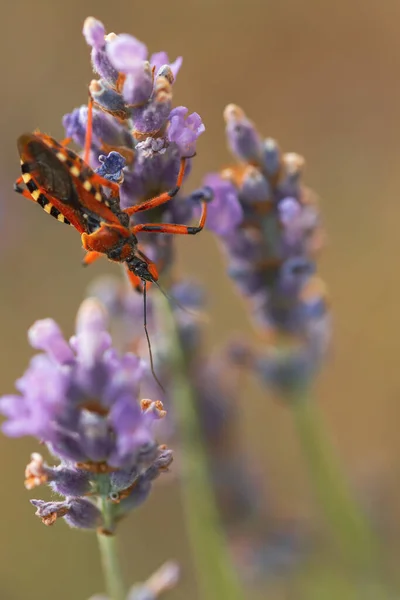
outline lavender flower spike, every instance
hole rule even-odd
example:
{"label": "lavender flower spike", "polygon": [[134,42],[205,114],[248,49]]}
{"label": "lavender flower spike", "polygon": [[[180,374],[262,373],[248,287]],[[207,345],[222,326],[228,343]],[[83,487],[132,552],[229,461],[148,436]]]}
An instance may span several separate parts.
{"label": "lavender flower spike", "polygon": [[326,293],[317,276],[316,257],[324,238],[318,206],[314,195],[302,182],[305,160],[296,153],[282,153],[275,140],[268,138],[263,141],[259,133],[240,107],[230,104],[224,111],[228,144],[238,163],[217,174],[211,173],[204,180],[204,189],[209,190],[210,200],[206,226],[219,237],[227,262],[227,271],[240,293],[244,297],[256,327],[268,341],[274,340],[275,348],[268,346],[263,353],[248,362],[263,380],[285,394],[311,381],[328,351],[330,331],[330,316]]}
{"label": "lavender flower spike", "polygon": [[[123,170],[123,179],[117,181],[120,185],[120,208],[126,208],[164,193],[176,187],[182,158],[188,159],[195,156],[197,139],[206,129],[199,114],[182,106],[174,107],[174,83],[182,62],[181,56],[171,61],[165,51],[157,52],[149,56],[145,45],[133,36],[126,34],[105,33],[105,28],[100,21],[90,17],[85,21],[83,32],[86,41],[92,49],[91,54],[93,69],[99,77],[90,83],[89,90],[94,105],[92,129],[92,141],[89,162],[93,169],[107,170],[99,160],[99,156],[115,151],[128,160]],[[172,223],[188,225],[194,215],[194,203],[184,197],[182,188],[169,202],[163,205],[156,211],[135,215],[135,223],[151,222]],[[159,273],[168,271],[174,258],[173,245],[173,236],[138,234],[138,240],[144,253],[157,265]],[[84,147],[87,127],[87,107],[83,106],[64,116],[63,121],[66,137],[71,137],[79,146]],[[186,160],[184,179],[190,174],[191,160]]]}
{"label": "lavender flower spike", "polygon": [[[171,451],[157,444],[153,432],[153,423],[165,415],[161,401],[139,400],[139,385],[150,374],[146,364],[136,356],[129,353],[120,355],[112,347],[111,338],[107,330],[107,313],[97,301],[89,298],[80,307],[77,318],[76,333],[67,343],[56,323],[50,319],[36,322],[29,331],[29,340],[34,348],[43,351],[32,359],[27,371],[15,384],[19,393],[0,398],[0,410],[7,418],[2,427],[7,436],[33,435],[46,444],[51,452],[61,462],[56,468],[45,464],[41,455],[34,453],[26,469],[26,487],[30,489],[42,484],[49,484],[55,492],[67,498],[61,503],[34,501],[38,514],[47,525],[62,517],[73,527],[101,527],[101,514],[92,502],[97,497],[106,497],[115,505],[115,514],[122,515],[141,503],[149,494],[153,481],[160,472],[166,472],[172,460]],[[91,499],[84,498],[89,494]]]}

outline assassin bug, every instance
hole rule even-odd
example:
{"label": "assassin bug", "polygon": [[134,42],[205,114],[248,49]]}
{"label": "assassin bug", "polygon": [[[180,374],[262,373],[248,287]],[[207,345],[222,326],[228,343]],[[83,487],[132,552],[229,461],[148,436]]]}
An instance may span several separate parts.
{"label": "assassin bug", "polygon": [[[126,264],[129,277],[134,287],[138,288],[140,281],[156,282],[158,278],[157,267],[138,248],[137,232],[180,234],[197,234],[204,228],[207,210],[206,203],[202,202],[202,213],[197,227],[176,224],[154,223],[140,224],[130,227],[128,218],[135,213],[152,209],[170,201],[178,192],[183,180],[187,158],[182,158],[175,188],[148,200],[122,210],[119,205],[119,184],[110,181],[98,175],[76,154],[46,134],[35,133],[21,135],[18,140],[18,148],[20,153],[22,176],[16,181],[15,190],[27,198],[40,204],[45,211],[59,221],[73,226],[81,234],[82,244],[87,253],[84,260],[84,264],[90,264],[103,254],[112,261]],[[106,187],[112,191],[108,198],[101,188]],[[20,187],[23,182],[27,189]]]}
{"label": "assassin bug", "polygon": [[[70,140],[60,143],[46,134],[37,132],[20,135],[17,144],[20,156],[22,176],[15,183],[15,190],[27,198],[41,205],[45,211],[59,221],[73,226],[81,235],[82,244],[87,253],[84,259],[84,264],[90,264],[104,254],[111,261],[125,264],[131,284],[138,290],[142,283],[145,307],[144,325],[149,347],[152,371],[156,379],[153,368],[151,350],[147,331],[146,314],[146,282],[157,283],[158,275],[156,265],[147,258],[139,249],[137,236],[139,232],[179,234],[198,234],[203,228],[206,220],[207,208],[206,202],[202,202],[202,210],[199,222],[196,227],[177,224],[154,223],[130,225],[130,217],[137,212],[153,209],[169,201],[178,193],[184,177],[187,158],[182,158],[175,188],[155,197],[122,210],[119,203],[119,184],[102,177],[92,170],[86,161],[65,146]],[[88,134],[85,146],[85,158],[89,157],[92,113],[90,102],[88,118]],[[110,192],[108,197],[102,188],[108,188]]]}

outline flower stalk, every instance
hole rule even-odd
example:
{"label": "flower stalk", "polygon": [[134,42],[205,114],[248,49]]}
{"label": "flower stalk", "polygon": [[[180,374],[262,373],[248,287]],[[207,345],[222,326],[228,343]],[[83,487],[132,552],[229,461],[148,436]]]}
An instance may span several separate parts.
{"label": "flower stalk", "polygon": [[209,467],[196,408],[194,393],[186,375],[187,370],[173,314],[167,300],[158,294],[155,300],[159,321],[163,324],[165,336],[169,341],[169,352],[172,384],[170,389],[179,423],[182,454],[182,471],[181,490],[183,507],[189,540],[195,565],[197,580],[201,598],[205,600],[218,600],[225,598],[232,600],[241,600],[243,596],[239,581],[230,559],[229,552],[220,523],[218,512],[210,481]]}
{"label": "flower stalk", "polygon": [[[103,574],[106,585],[107,592],[110,600],[125,600],[126,596],[126,592],[120,563],[118,557],[118,551],[116,537],[115,535],[107,533],[106,530],[99,530],[97,534],[102,566]],[[110,503],[106,498],[102,498],[101,503],[101,507],[105,526],[107,530],[112,530],[113,526]]]}
{"label": "flower stalk", "polygon": [[325,514],[342,557],[359,572],[365,576],[366,572],[371,577],[380,567],[380,552],[379,545],[369,522],[362,509],[355,500],[344,477],[336,456],[324,429],[318,407],[311,397],[310,389],[299,392],[290,404],[294,420],[294,423],[307,464],[312,483],[322,509]]}

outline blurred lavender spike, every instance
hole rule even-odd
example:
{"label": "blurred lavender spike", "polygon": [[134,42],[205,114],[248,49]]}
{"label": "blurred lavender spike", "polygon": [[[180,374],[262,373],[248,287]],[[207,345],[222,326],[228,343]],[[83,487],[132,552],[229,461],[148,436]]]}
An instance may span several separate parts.
{"label": "blurred lavender spike", "polygon": [[16,383],[19,394],[0,398],[0,410],[7,418],[2,427],[6,434],[15,437],[31,435],[44,442],[60,464],[55,467],[48,466],[38,452],[33,454],[25,472],[25,485],[29,489],[46,483],[54,490],[68,499],[63,503],[46,503],[34,500],[39,515],[46,524],[51,524],[61,516],[73,527],[99,527],[100,515],[93,501],[98,497],[111,497],[115,505],[114,514],[121,516],[144,501],[150,492],[154,479],[167,470],[172,461],[172,451],[156,443],[153,430],[156,422],[167,414],[160,401],[139,400],[139,386],[149,372],[147,365],[132,353],[119,354],[112,346],[111,338],[107,330],[107,314],[99,302],[92,298],[84,301],[77,315],[76,334],[67,343],[56,323],[50,319],[36,322],[28,333],[31,345],[42,352],[33,358],[27,371]]}
{"label": "blurred lavender spike", "polygon": [[[238,568],[243,577],[259,580],[266,576],[275,575],[297,563],[305,551],[305,544],[298,532],[296,522],[289,528],[270,511],[260,482],[264,477],[260,466],[247,455],[241,436],[242,409],[240,396],[243,368],[257,369],[257,355],[251,346],[232,340],[226,347],[206,356],[204,349],[204,320],[198,317],[206,310],[207,296],[203,287],[191,280],[181,280],[172,284],[168,291],[189,311],[171,303],[180,340],[185,357],[186,371],[195,394],[198,413],[207,450],[213,487],[224,528]],[[123,349],[128,345],[146,352],[141,324],[143,308],[140,297],[130,294],[127,286],[117,278],[101,277],[90,286],[90,294],[94,294],[108,309],[116,339]],[[166,394],[163,401],[172,420],[159,422],[164,436],[173,437],[179,427],[179,417],[169,391],[171,387],[168,342],[160,333],[157,326],[154,297],[149,296],[149,328],[152,338],[156,340],[154,347],[157,367],[166,385]],[[154,384],[150,379],[146,384],[146,388],[152,396]],[[286,541],[285,550],[276,541],[282,535]],[[177,451],[177,462],[179,466],[179,445]]]}
{"label": "blurred lavender spike", "polygon": [[258,352],[248,364],[259,374],[263,382],[274,387],[284,394],[308,383],[315,375],[328,351],[331,326],[329,308],[326,291],[317,275],[316,259],[325,239],[315,195],[303,184],[304,159],[296,153],[282,154],[275,140],[268,138],[263,142],[253,123],[248,119],[242,109],[230,104],[224,113],[229,148],[240,162],[217,173],[208,174],[203,183],[213,191],[213,197],[209,204],[207,227],[219,238],[227,263],[228,274],[243,297],[255,327],[265,341],[266,348]]}

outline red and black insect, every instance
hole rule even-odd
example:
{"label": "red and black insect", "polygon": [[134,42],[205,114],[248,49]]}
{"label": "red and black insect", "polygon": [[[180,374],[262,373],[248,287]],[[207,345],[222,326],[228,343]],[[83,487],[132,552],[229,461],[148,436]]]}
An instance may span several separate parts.
{"label": "red and black insect", "polygon": [[[155,282],[158,278],[157,268],[138,248],[137,232],[150,232],[176,234],[196,234],[202,230],[205,223],[207,209],[204,201],[199,224],[195,227],[175,224],[155,223],[141,224],[130,226],[130,216],[138,212],[149,210],[159,206],[171,200],[178,192],[182,183],[187,159],[182,157],[175,188],[163,193],[156,197],[122,210],[119,204],[119,185],[98,175],[76,154],[49,136],[41,133],[20,135],[17,143],[21,159],[22,176],[16,181],[15,190],[31,200],[40,204],[45,211],[59,221],[71,225],[81,234],[82,244],[87,252],[83,263],[90,264],[104,254],[109,260],[125,264],[132,284],[137,288],[141,281]],[[110,188],[111,192],[107,197],[102,187]],[[20,187],[24,182],[26,189]]]}
{"label": "red and black insect", "polygon": [[[68,140],[62,143],[45,134],[37,132],[20,135],[17,143],[21,161],[22,176],[15,182],[15,190],[27,198],[40,204],[45,211],[59,221],[73,226],[81,235],[82,244],[87,253],[84,259],[84,264],[90,264],[103,255],[112,261],[124,264],[131,282],[137,290],[143,285],[143,293],[146,294],[146,282],[157,282],[158,274],[156,266],[139,249],[137,236],[138,232],[150,232],[174,234],[196,234],[202,230],[206,221],[207,205],[203,202],[199,223],[196,227],[177,224],[154,223],[130,225],[130,217],[137,212],[153,209],[169,201],[178,193],[184,177],[187,158],[182,158],[175,188],[155,197],[122,210],[119,201],[119,184],[108,180],[95,173],[78,155],[66,147]],[[85,156],[89,155],[90,139],[85,148]],[[110,194],[106,194],[103,188],[109,188]],[[20,185],[25,184],[25,189]]]}

